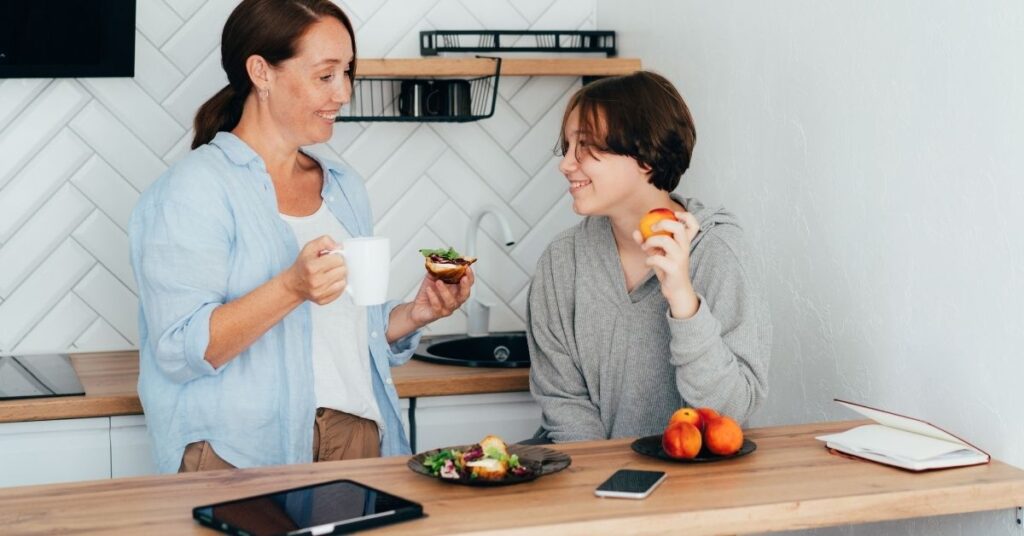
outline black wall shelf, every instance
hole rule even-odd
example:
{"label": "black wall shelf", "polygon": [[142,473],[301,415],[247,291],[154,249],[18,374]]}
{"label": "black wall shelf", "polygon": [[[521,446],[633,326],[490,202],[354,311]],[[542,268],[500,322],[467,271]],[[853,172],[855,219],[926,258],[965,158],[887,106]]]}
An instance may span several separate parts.
{"label": "black wall shelf", "polygon": [[615,31],[556,31],[470,30],[432,30],[420,32],[420,47],[422,56],[435,56],[442,52],[524,52],[573,53],[590,52],[603,53],[610,57],[616,56]]}

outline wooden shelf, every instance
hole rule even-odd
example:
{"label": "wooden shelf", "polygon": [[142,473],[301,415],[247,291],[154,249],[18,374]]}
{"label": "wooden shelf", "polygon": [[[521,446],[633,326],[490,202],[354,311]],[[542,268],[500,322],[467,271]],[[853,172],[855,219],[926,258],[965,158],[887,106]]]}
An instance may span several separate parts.
{"label": "wooden shelf", "polygon": [[[485,76],[494,74],[494,61],[484,58],[413,58],[409,59],[358,59],[357,77],[401,77],[424,76],[444,77],[463,76]],[[628,58],[606,58],[514,59],[502,58],[501,76],[611,76],[629,74],[642,68],[640,59]]]}

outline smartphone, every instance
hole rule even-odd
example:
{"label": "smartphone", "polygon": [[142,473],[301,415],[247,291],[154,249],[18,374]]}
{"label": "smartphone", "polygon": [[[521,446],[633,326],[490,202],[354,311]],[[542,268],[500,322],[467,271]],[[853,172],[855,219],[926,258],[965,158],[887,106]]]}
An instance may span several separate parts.
{"label": "smartphone", "polygon": [[596,488],[595,495],[601,497],[643,499],[650,495],[652,491],[666,479],[666,473],[661,471],[653,471],[620,469]]}

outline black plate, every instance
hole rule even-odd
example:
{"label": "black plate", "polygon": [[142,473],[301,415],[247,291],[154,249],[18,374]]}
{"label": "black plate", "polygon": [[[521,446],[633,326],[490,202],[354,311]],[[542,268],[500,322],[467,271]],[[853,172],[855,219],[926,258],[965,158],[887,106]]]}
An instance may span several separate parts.
{"label": "black plate", "polygon": [[522,476],[508,475],[502,480],[496,481],[473,479],[466,477],[459,479],[444,479],[434,475],[424,464],[425,459],[435,455],[441,451],[453,449],[461,451],[469,450],[475,445],[467,445],[447,447],[432,450],[417,454],[408,460],[407,466],[413,471],[443,482],[482,487],[511,485],[531,481],[539,477],[561,471],[571,465],[571,457],[564,453],[543,447],[532,445],[515,445],[508,445],[508,453],[517,455],[521,464],[531,470],[530,474]]}
{"label": "black plate", "polygon": [[706,463],[727,460],[737,458],[751,453],[756,450],[757,446],[754,442],[748,439],[744,438],[743,443],[739,451],[731,455],[723,456],[710,453],[706,449],[702,449],[695,458],[689,459],[680,459],[669,456],[662,448],[662,435],[653,435],[640,438],[631,443],[631,447],[636,453],[669,461],[681,463]]}

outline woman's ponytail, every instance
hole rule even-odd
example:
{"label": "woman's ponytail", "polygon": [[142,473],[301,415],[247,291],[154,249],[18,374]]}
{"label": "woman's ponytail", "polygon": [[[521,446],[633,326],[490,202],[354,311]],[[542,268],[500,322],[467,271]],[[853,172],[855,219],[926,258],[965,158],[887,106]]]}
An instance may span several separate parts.
{"label": "woman's ponytail", "polygon": [[239,97],[233,87],[229,83],[211,98],[202,105],[196,115],[194,122],[194,138],[190,148],[194,149],[211,141],[219,131],[230,131],[237,125],[241,118],[244,101],[244,97]]}

